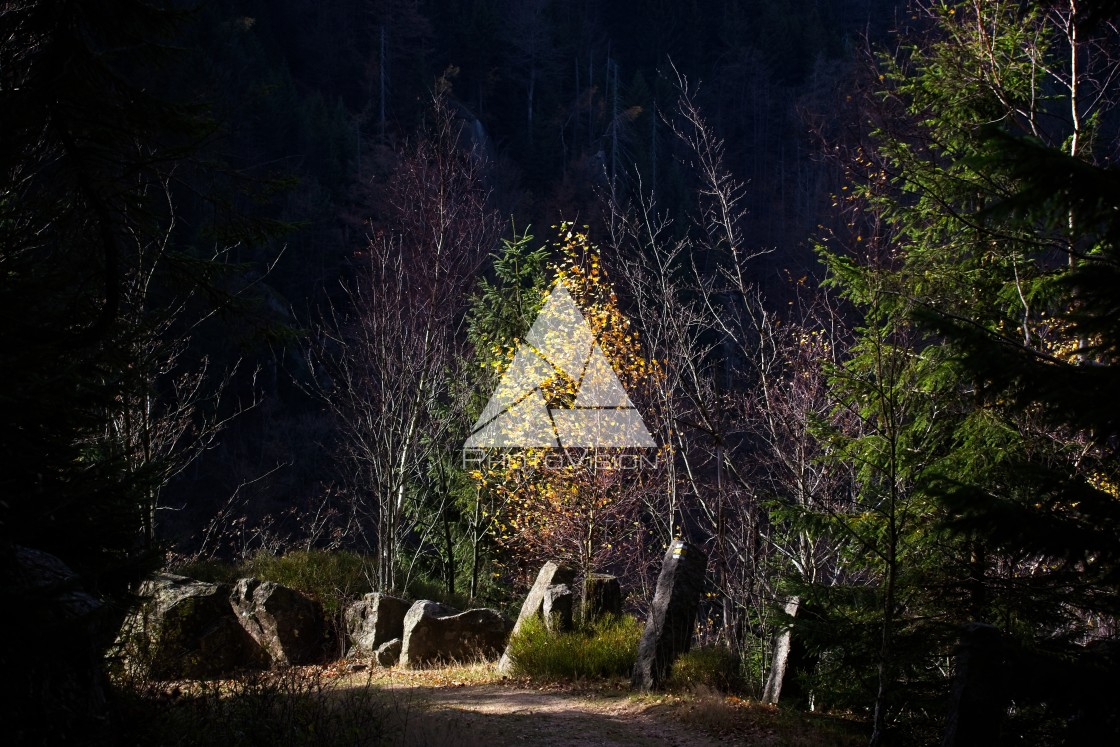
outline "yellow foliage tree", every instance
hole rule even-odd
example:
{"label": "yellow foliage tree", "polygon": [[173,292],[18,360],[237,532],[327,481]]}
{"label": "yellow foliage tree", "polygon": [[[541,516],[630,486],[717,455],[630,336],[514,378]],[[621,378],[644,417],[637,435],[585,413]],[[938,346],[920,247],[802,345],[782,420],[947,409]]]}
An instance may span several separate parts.
{"label": "yellow foliage tree", "polygon": [[[508,451],[471,473],[481,488],[501,498],[490,505],[503,507],[496,518],[497,539],[521,564],[534,565],[549,559],[571,563],[583,577],[603,569],[626,569],[641,531],[642,493],[654,475],[652,450],[639,455],[628,449],[595,447],[589,448],[527,448]],[[620,309],[618,297],[611,288],[599,252],[584,230],[561,223],[557,245],[558,260],[551,268],[556,277],[554,289],[564,286],[591,328],[592,334],[629,396],[641,398],[656,374],[656,363],[643,357],[640,338]],[[550,409],[572,407],[580,384],[559,369],[540,386]],[[498,341],[487,353],[499,352],[504,370],[512,363],[519,341]],[[482,365],[494,365],[493,358]]]}

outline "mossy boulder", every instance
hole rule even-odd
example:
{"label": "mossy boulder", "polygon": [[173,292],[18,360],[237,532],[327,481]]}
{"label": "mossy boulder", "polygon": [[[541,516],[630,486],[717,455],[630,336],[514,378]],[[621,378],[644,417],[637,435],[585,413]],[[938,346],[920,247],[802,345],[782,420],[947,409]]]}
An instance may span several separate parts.
{"label": "mossy boulder", "polygon": [[156,679],[200,679],[224,676],[240,670],[262,668],[268,664],[268,656],[239,623],[230,604],[230,586],[223,584],[209,583],[162,572],[144,582],[140,589],[141,605],[125,621],[119,640],[128,665],[137,673]]}

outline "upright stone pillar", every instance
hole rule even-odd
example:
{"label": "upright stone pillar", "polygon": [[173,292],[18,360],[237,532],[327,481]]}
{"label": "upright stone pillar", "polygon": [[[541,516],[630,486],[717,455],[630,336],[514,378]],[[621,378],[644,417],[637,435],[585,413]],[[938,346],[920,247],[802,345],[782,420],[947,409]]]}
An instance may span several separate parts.
{"label": "upright stone pillar", "polygon": [[669,675],[674,659],[689,650],[703,588],[707,556],[697,547],[679,540],[672,543],[665,555],[657,583],[655,596],[639,647],[632,679],[632,689],[644,691],[660,689]]}
{"label": "upright stone pillar", "polygon": [[[538,574],[536,580],[525,599],[510,637],[510,642],[516,636],[524,622],[530,618],[542,616],[546,594],[552,585],[571,584],[575,578],[575,571],[567,566],[550,561],[545,563]],[[509,655],[509,644],[503,654],[497,668],[500,673],[509,674],[512,670],[512,662]]]}

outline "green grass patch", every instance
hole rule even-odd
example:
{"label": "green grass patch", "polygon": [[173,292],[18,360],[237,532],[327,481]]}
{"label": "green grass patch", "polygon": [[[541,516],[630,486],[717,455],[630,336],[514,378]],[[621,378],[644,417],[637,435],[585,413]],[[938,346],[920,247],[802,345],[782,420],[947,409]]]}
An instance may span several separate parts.
{"label": "green grass patch", "polygon": [[170,572],[200,581],[212,583],[226,583],[231,584],[241,577],[241,565],[232,562],[215,559],[205,559],[192,561],[184,564],[174,564],[167,569]]}
{"label": "green grass patch", "polygon": [[422,576],[418,576],[411,579],[407,587],[403,592],[402,596],[407,599],[414,600],[428,599],[457,609],[465,610],[478,605],[474,605],[466,594],[459,593],[451,594],[447,592],[446,584],[442,580],[430,579]]}
{"label": "green grass patch", "polygon": [[526,622],[511,641],[510,654],[515,673],[527,676],[562,679],[629,677],[632,672],[643,627],[635,618],[628,616],[616,617],[608,616],[588,626],[571,632],[555,634],[548,631],[541,619],[534,618]]}

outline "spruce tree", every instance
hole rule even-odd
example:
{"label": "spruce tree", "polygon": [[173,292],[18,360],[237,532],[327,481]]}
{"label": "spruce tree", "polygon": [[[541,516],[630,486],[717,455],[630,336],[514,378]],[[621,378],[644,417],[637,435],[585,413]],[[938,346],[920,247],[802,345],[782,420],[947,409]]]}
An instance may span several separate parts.
{"label": "spruce tree", "polygon": [[[929,618],[947,623],[980,620],[997,624],[1019,648],[1023,667],[1010,676],[1016,715],[1008,729],[1034,735],[1111,728],[1096,718],[1090,689],[1070,688],[1071,672],[1093,684],[1085,643],[1103,638],[1116,612],[1117,521],[1115,397],[1111,396],[1116,347],[1117,176],[1107,166],[1114,63],[1105,52],[1115,40],[1108,24],[1087,21],[1072,5],[958,3],[918,8],[924,25],[896,54],[880,58],[877,83],[863,110],[873,129],[849,161],[857,187],[838,201],[850,210],[854,235],[846,251],[825,252],[835,282],[868,320],[856,355],[845,368],[874,372],[864,360],[882,338],[914,374],[907,390],[925,403],[902,421],[901,432],[914,438],[901,453],[920,457],[920,468],[907,474],[928,532],[946,552],[943,573],[926,577]],[[871,374],[872,387],[855,400],[867,405],[883,399],[889,380]],[[946,644],[936,634],[921,642],[930,661]],[[881,741],[885,728],[877,703],[873,743]],[[889,591],[889,568],[878,582]]]}

